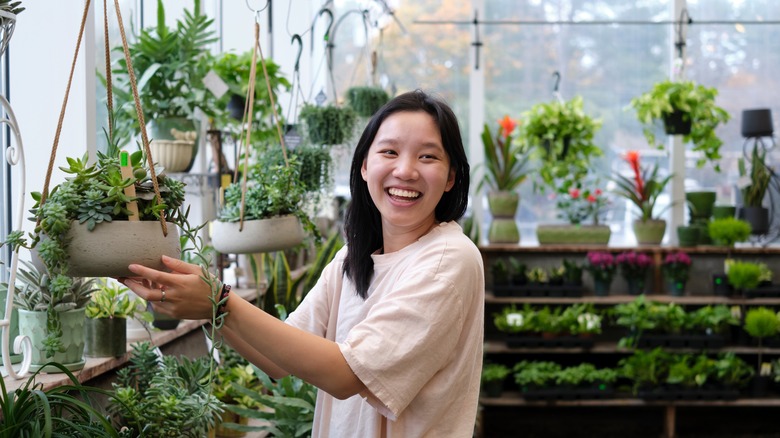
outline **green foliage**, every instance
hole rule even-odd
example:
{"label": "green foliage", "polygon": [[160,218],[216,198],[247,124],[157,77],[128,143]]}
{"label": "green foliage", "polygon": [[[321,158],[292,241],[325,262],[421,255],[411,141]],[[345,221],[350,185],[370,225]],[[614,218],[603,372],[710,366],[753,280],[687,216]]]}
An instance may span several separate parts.
{"label": "green foliage", "polygon": [[[200,107],[206,114],[213,114],[214,110],[207,104],[209,95],[203,80],[214,61],[207,47],[218,40],[212,28],[213,20],[202,13],[199,0],[193,0],[193,9],[185,9],[183,17],[178,19],[174,28],[168,28],[165,22],[165,12],[162,0],[157,1],[157,22],[155,27],[142,29],[136,40],[129,44],[129,53],[137,80],[141,106],[146,121],[167,117],[179,117],[192,118],[196,107]],[[127,65],[121,47],[114,49],[118,54],[112,70],[115,83],[113,87],[117,109],[116,126],[116,135],[124,145],[140,129],[135,110]]]}
{"label": "green foliage", "polygon": [[[766,150],[760,150],[759,145],[754,145],[751,155],[751,167],[749,176],[751,183],[741,189],[743,204],[746,207],[761,207],[771,180],[771,174],[765,162],[766,154]],[[744,158],[739,158],[738,163],[739,173],[741,177],[747,176],[747,166]]]}
{"label": "green foliage", "polygon": [[513,367],[515,382],[522,388],[531,385],[539,387],[543,387],[553,384],[555,380],[555,375],[561,370],[561,366],[555,362],[543,361],[524,361],[518,363]]}
{"label": "green foliage", "polygon": [[775,336],[780,332],[780,320],[774,311],[765,307],[759,307],[748,310],[745,317],[744,328],[749,335],[756,338],[763,338]]}
{"label": "green foliage", "polygon": [[261,392],[263,388],[258,378],[254,373],[254,369],[251,365],[219,366],[212,381],[213,393],[215,397],[225,404],[238,406],[249,409],[252,408],[256,409],[263,406],[245,395],[239,393],[235,388],[237,386],[246,388],[256,392]]}
{"label": "green foliage", "polygon": [[[25,261],[19,261],[23,266],[19,266],[17,273],[17,279],[16,292],[14,296],[14,303],[18,308],[29,311],[46,311],[50,308],[57,312],[62,312],[70,310],[84,308],[89,301],[92,294],[98,290],[95,279],[85,278],[72,278],[62,275],[52,276],[46,272],[38,270],[34,265]],[[7,290],[7,282],[0,284],[0,290]]]}
{"label": "green foliage", "polygon": [[729,266],[727,273],[729,284],[740,290],[753,289],[758,286],[763,270],[760,263],[756,263],[739,261],[733,261]]}
{"label": "green foliage", "polygon": [[314,410],[317,388],[292,375],[273,381],[263,372],[255,367],[255,373],[264,387],[270,391],[270,395],[234,385],[235,391],[261,404],[270,408],[270,410],[263,410],[247,409],[235,406],[228,406],[228,410],[249,418],[264,420],[261,426],[231,426],[231,429],[243,431],[267,431],[276,437],[303,437],[310,436],[314,417]]}
{"label": "green foliage", "polygon": [[612,384],[618,379],[618,373],[614,370],[609,368],[597,369],[592,363],[582,363],[576,366],[567,367],[560,370],[555,377],[555,381],[556,385],[585,386],[596,384]]}
{"label": "green foliage", "polygon": [[691,132],[683,137],[684,143],[693,142],[693,152],[701,153],[703,157],[697,160],[697,166],[701,167],[709,161],[719,172],[720,149],[723,144],[714,131],[722,123],[726,123],[730,117],[726,111],[715,104],[715,99],[718,93],[715,88],[709,88],[696,84],[691,81],[679,81],[665,80],[654,84],[652,89],[631,100],[630,105],[635,109],[638,119],[643,126],[643,132],[649,144],[661,149],[665,147],[663,142],[656,140],[655,122],[661,121],[677,110],[682,111],[684,119],[692,122]]}
{"label": "green foliage", "polygon": [[510,278],[507,263],[504,259],[497,259],[492,263],[491,268],[493,279],[494,284],[500,285],[504,285],[509,284],[509,280]]}
{"label": "green foliage", "polygon": [[566,102],[538,103],[522,115],[523,122],[520,131],[520,141],[531,148],[532,154],[542,163],[538,170],[543,183],[559,193],[566,193],[574,182],[583,180],[592,167],[591,160],[602,155],[602,151],[593,141],[594,135],[601,126],[601,121],[588,116],[584,110],[582,97],[578,96]]}
{"label": "green foliage", "polygon": [[35,381],[40,378],[39,371],[31,375],[24,384],[12,393],[7,392],[4,379],[0,379],[0,413],[3,417],[0,421],[0,438],[39,437],[119,437],[117,431],[92,402],[92,395],[105,396],[109,392],[96,388],[83,386],[69,370],[59,363],[51,362],[44,367],[56,367],[70,379],[69,384],[44,389],[44,383]]}
{"label": "green foliage", "polygon": [[490,190],[505,191],[513,191],[527,178],[529,171],[526,167],[529,159],[526,149],[519,143],[513,140],[511,133],[504,133],[500,128],[494,138],[487,124],[485,124],[481,136],[484,150],[485,160],[484,164],[485,168],[484,176],[478,186],[478,191],[485,183]]}
{"label": "green foliage", "polygon": [[0,10],[16,15],[17,15],[26,9],[26,8],[20,6],[22,2],[20,1],[4,0],[0,0]]}
{"label": "green foliage", "polygon": [[346,96],[349,106],[354,110],[356,114],[362,117],[371,117],[380,108],[391,99],[386,91],[379,87],[363,86],[359,87],[352,87],[347,90]]}
{"label": "green foliage", "polygon": [[350,107],[338,107],[331,105],[321,107],[309,104],[305,104],[301,109],[299,113],[300,119],[305,123],[310,141],[315,144],[322,145],[335,145],[342,144],[350,139],[356,120],[355,112]]}
{"label": "green foliage", "polygon": [[508,376],[511,371],[508,367],[502,364],[496,364],[488,363],[483,366],[481,377],[481,382],[502,381]]}
{"label": "green foliage", "polygon": [[[228,103],[232,95],[237,95],[245,100],[249,87],[249,82],[252,59],[252,50],[240,54],[230,53],[222,53],[213,60],[209,67],[228,85],[229,92],[218,99],[209,92],[205,95],[213,112],[214,124],[221,129],[239,133],[245,128],[240,121],[231,117],[227,108]],[[262,144],[272,144],[278,141],[276,128],[272,121],[272,110],[271,97],[276,105],[277,114],[281,116],[282,112],[277,93],[289,91],[291,84],[284,76],[279,65],[270,59],[265,60],[267,74],[273,96],[268,95],[268,87],[259,56],[256,61],[255,95],[254,97],[252,135],[250,143],[255,146]]]}
{"label": "green foliage", "polygon": [[747,240],[751,232],[751,227],[749,223],[743,220],[730,217],[711,220],[708,224],[708,231],[710,236],[717,244],[729,247],[733,247],[736,242],[741,242]]}
{"label": "green foliage", "polygon": [[495,326],[499,331],[507,333],[518,333],[522,332],[537,333],[565,333],[574,335],[583,334],[596,334],[601,333],[601,327],[602,317],[595,309],[592,303],[582,303],[564,307],[553,307],[546,306],[534,309],[527,303],[522,310],[518,310],[515,305],[505,306],[500,313],[495,313],[493,321]]}
{"label": "green foliage", "polygon": [[109,411],[116,416],[121,426],[127,428],[123,436],[166,437],[179,436],[196,437],[205,436],[209,427],[214,427],[216,417],[223,409],[223,405],[210,392],[209,371],[209,360],[205,357],[192,360],[182,356],[179,360],[170,356],[165,356],[159,360],[150,343],[142,342],[134,345],[129,365],[117,372],[117,382],[113,383],[114,393],[109,400]]}
{"label": "green foliage", "polygon": [[131,298],[128,288],[119,285],[114,283],[109,283],[107,279],[100,279],[98,288],[94,292],[86,307],[86,316],[93,319],[106,318],[133,318],[138,310],[145,308],[145,303],[143,299],[139,298]]}

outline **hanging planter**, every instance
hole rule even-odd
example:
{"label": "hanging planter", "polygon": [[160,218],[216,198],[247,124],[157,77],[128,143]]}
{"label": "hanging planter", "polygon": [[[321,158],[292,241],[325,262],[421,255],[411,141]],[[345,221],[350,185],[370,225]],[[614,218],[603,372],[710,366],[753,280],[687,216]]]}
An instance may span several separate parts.
{"label": "hanging planter", "polygon": [[250,220],[244,222],[242,231],[240,222],[230,222],[214,221],[212,232],[216,237],[212,243],[217,252],[228,254],[249,254],[269,252],[295,247],[303,242],[305,235],[300,219],[292,214],[268,219]]}
{"label": "hanging planter", "polygon": [[352,87],[348,89],[346,95],[348,104],[358,116],[365,117],[370,117],[380,109],[384,104],[388,102],[390,98],[386,91],[379,87],[364,86],[362,87]]}
{"label": "hanging planter", "polygon": [[170,117],[152,120],[149,125],[151,139],[150,144],[151,151],[156,163],[170,173],[189,171],[193,164],[198,150],[199,138],[198,124],[191,119]]}
{"label": "hanging planter", "polygon": [[311,142],[315,144],[326,145],[336,145],[345,143],[351,137],[355,122],[355,113],[350,107],[340,107],[329,105],[322,107],[307,104],[302,107],[299,116],[305,125],[307,133]]}

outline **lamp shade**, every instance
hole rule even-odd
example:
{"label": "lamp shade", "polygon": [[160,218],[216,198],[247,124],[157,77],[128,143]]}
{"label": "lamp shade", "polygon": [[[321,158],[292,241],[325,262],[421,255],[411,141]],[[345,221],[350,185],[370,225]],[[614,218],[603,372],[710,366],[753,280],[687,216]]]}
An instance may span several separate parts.
{"label": "lamp shade", "polygon": [[741,133],[743,137],[749,138],[754,137],[772,136],[773,132],[773,126],[771,113],[770,109],[763,108],[761,109],[753,109],[743,110],[742,115]]}

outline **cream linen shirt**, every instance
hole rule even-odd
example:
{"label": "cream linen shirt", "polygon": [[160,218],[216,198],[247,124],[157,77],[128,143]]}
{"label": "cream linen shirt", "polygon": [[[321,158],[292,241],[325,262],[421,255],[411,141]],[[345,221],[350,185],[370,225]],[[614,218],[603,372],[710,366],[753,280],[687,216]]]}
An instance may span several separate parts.
{"label": "cream linen shirt", "polygon": [[481,255],[456,222],[441,223],[416,242],[394,253],[373,256],[375,273],[366,300],[357,296],[353,284],[342,273],[345,247],[325,269],[319,281],[287,321],[291,325],[336,342],[350,367],[371,393],[365,400],[359,394],[341,401],[322,391],[318,391],[312,437],[404,437],[472,437],[476,417],[482,361],[484,306],[484,273]]}

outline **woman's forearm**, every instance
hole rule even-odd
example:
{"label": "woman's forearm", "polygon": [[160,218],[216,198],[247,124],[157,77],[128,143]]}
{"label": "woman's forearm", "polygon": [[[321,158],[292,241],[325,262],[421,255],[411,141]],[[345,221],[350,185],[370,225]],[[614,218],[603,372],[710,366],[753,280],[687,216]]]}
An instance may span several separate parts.
{"label": "woman's forearm", "polygon": [[283,369],[279,367],[261,353],[246,342],[242,337],[235,333],[229,328],[223,325],[220,332],[226,342],[243,357],[262,370],[271,377],[276,380],[290,374]]}

